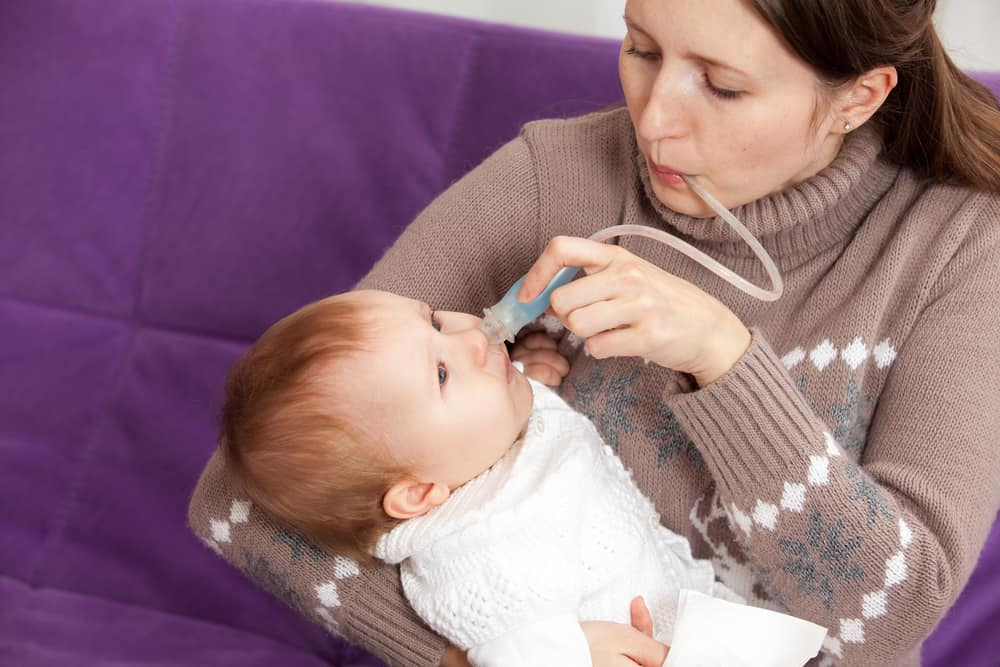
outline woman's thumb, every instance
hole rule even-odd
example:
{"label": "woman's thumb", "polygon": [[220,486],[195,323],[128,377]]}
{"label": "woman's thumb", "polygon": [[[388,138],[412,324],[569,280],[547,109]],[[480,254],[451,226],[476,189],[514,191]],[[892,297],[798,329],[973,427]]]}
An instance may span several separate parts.
{"label": "woman's thumb", "polygon": [[633,627],[644,634],[649,637],[653,637],[653,625],[651,616],[642,597],[638,596],[631,601],[630,608],[631,623]]}

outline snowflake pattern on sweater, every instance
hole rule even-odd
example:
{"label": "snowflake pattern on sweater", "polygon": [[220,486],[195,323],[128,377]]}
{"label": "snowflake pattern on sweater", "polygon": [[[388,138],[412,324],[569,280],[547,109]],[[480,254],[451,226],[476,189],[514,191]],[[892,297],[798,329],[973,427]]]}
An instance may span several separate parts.
{"label": "snowflake pattern on sweater", "polygon": [[[835,599],[846,583],[881,583],[882,587],[861,595],[859,617],[837,619],[825,644],[826,662],[843,657],[843,644],[863,644],[865,626],[887,612],[888,589],[905,579],[905,554],[895,550],[885,564],[886,572],[866,572],[860,556],[865,547],[865,536],[842,514],[830,516],[815,508],[806,511],[807,490],[828,484],[832,466],[838,466],[851,482],[849,500],[864,507],[865,528],[871,528],[877,519],[900,527],[900,547],[906,547],[908,528],[904,520],[897,518],[881,489],[856,462],[863,452],[871,413],[872,397],[861,392],[856,378],[869,360],[880,370],[890,367],[896,352],[887,338],[869,349],[858,336],[839,350],[828,338],[817,344],[808,355],[798,346],[781,359],[789,371],[805,360],[814,373],[832,372],[839,360],[848,371],[842,401],[822,407],[809,403],[816,415],[829,415],[831,430],[823,433],[823,453],[810,456],[810,464],[800,479],[785,481],[781,497],[758,499],[752,507],[723,506],[715,488],[709,497],[700,498],[691,512],[691,521],[712,551],[711,557],[722,581],[754,604],[788,612],[787,593],[778,589],[771,580],[780,571],[795,582],[791,592],[800,598],[811,597],[829,612],[833,612]],[[668,405],[661,401],[657,406],[663,422],[644,433],[657,450],[657,467],[662,467],[684,451],[692,462],[704,463],[695,446]],[[736,535],[750,536],[756,526],[772,533],[774,545],[781,556],[772,568],[752,565],[741,542],[708,537],[711,516],[700,515],[701,506],[716,508],[715,519],[724,518]],[[605,400],[602,418],[596,422],[606,440],[617,441],[620,436],[614,425],[630,425],[633,419],[627,412],[636,403],[627,393],[624,400]],[[570,381],[563,393],[573,405],[593,406],[595,389],[609,390],[600,362],[594,362],[588,373],[589,382]],[[776,530],[782,512],[802,514],[808,518],[787,535]],[[636,366],[621,375],[616,389],[626,389],[637,381],[644,366]],[[809,379],[822,380],[805,369],[794,384],[805,396]]]}
{"label": "snowflake pattern on sweater", "polygon": [[[578,351],[583,341],[564,335],[559,348],[572,363],[562,393],[573,403],[577,382],[590,392],[592,413],[669,527],[688,538],[697,557],[712,558],[723,581],[744,582],[755,604],[772,605],[831,629],[823,662],[854,667],[918,666],[920,645],[955,599],[971,572],[1000,504],[998,448],[1000,355],[986,333],[1000,326],[1000,196],[929,181],[885,158],[879,134],[866,125],[849,134],[836,160],[809,180],[740,207],[736,214],[775,257],[786,283],[783,299],[766,305],[740,294],[701,267],[651,241],[623,239],[619,245],[716,296],[757,333],[749,351],[725,377],[707,388],[681,387],[672,373],[635,359],[602,360],[597,383],[593,360]],[[670,210],[655,199],[626,109],[619,109],[574,119],[534,123],[425,209],[360,285],[419,298],[441,308],[474,312],[493,302],[535,261],[547,239],[557,235],[587,236],[610,223],[645,224],[678,233],[749,278],[760,272],[757,262],[720,220],[693,218]],[[337,583],[343,605],[335,611],[348,636],[397,664],[437,665],[443,643],[413,617],[399,591],[398,573],[382,568]],[[827,536],[840,518],[839,543],[861,538],[861,546],[838,561],[812,558],[815,569],[835,562],[842,579],[827,570],[830,587],[818,583],[799,595],[806,564],[779,566],[796,558],[780,550],[779,537],[810,547],[809,535]],[[660,403],[664,403],[701,458],[688,456]],[[627,378],[638,369],[624,390],[639,402],[605,395],[616,378]],[[199,518],[200,535],[212,533],[205,516]],[[864,576],[856,580],[845,562],[857,564]],[[400,632],[383,632],[388,617]],[[822,603],[829,588],[832,612]]]}

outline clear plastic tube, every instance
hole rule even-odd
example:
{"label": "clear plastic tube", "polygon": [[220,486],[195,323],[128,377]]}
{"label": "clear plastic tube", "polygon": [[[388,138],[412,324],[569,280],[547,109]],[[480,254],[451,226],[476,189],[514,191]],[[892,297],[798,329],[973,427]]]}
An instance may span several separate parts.
{"label": "clear plastic tube", "polygon": [[[605,228],[589,236],[591,240],[601,242],[620,236],[637,235],[659,241],[677,250],[703,266],[744,292],[764,301],[775,301],[783,294],[783,282],[775,264],[761,244],[737,218],[691,177],[682,176],[693,191],[725,220],[750,247],[764,266],[772,286],[769,291],[753,284],[716,260],[683,240],[659,229],[640,225],[618,225]],[[581,269],[574,267],[563,267],[553,278],[543,291],[533,300],[526,302],[517,301],[517,293],[524,280],[523,276],[511,287],[500,301],[491,308],[484,309],[484,317],[481,327],[489,342],[496,343],[505,340],[513,343],[517,332],[525,325],[540,315],[548,308],[552,291],[571,280]]]}

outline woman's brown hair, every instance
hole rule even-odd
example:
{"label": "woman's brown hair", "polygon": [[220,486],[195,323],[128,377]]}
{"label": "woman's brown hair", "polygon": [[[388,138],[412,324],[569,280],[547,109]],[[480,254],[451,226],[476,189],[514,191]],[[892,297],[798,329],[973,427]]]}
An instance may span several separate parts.
{"label": "woman's brown hair", "polygon": [[749,0],[751,6],[785,41],[799,57],[812,66],[826,86],[837,87],[879,66],[895,66],[899,82],[872,120],[881,128],[889,158],[926,176],[943,182],[955,182],[1000,193],[1000,106],[988,88],[957,68],[939,40],[932,18],[937,0]]}

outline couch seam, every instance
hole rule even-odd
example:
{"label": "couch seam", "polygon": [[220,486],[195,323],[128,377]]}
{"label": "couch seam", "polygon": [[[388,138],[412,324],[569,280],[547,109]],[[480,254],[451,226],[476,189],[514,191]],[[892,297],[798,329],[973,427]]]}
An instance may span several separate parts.
{"label": "couch seam", "polygon": [[5,580],[20,582],[27,588],[33,591],[51,591],[79,598],[98,600],[131,609],[141,609],[155,614],[194,622],[215,627],[226,629],[264,639],[272,643],[282,646],[286,646],[296,649],[305,654],[314,656],[322,660],[321,656],[306,650],[301,647],[271,636],[260,634],[249,629],[170,611],[164,609],[128,602],[105,596],[79,592],[60,587],[34,585],[19,578],[10,576],[6,574],[0,574],[0,580]]}
{"label": "couch seam", "polygon": [[475,29],[469,49],[469,56],[463,60],[463,66],[459,75],[456,99],[451,120],[447,125],[448,133],[444,148],[443,172],[442,177],[443,186],[447,187],[451,182],[461,175],[458,164],[453,164],[453,157],[455,153],[457,122],[463,117],[461,112],[465,109],[468,95],[468,80],[474,64],[478,60],[483,38],[482,29]]}
{"label": "couch seam", "polygon": [[171,335],[205,339],[245,347],[251,344],[255,338],[218,333],[187,327],[146,321],[136,318],[131,318],[100,312],[90,309],[70,304],[53,304],[9,294],[0,294],[0,301],[6,301],[27,308],[58,312],[73,316],[115,323],[141,330],[149,330]]}
{"label": "couch seam", "polygon": [[[106,411],[95,411],[94,417],[85,427],[86,436],[81,439],[82,445],[74,467],[74,473],[67,485],[67,492],[59,511],[53,513],[52,526],[46,538],[39,548],[28,573],[27,583],[32,586],[43,570],[42,563],[54,545],[58,544],[65,534],[71,512],[76,505],[83,490],[83,481],[88,473],[99,427],[107,418]],[[162,152],[165,108],[170,99],[170,93],[175,81],[175,69],[187,0],[175,0],[177,9],[169,37],[161,89],[160,116],[158,123],[156,152],[150,178],[154,183],[158,179],[159,163]],[[103,399],[109,405],[121,388],[127,375],[128,361],[135,342],[137,327],[133,320],[130,327],[124,354],[120,358],[118,367],[108,384],[109,388]],[[140,248],[136,282],[136,296],[133,302],[133,314],[137,310],[141,288],[145,241],[149,204],[150,183],[147,187],[142,215],[142,227],[140,235]]]}

